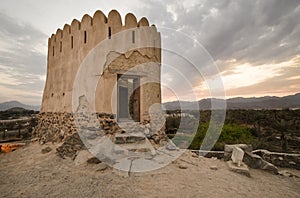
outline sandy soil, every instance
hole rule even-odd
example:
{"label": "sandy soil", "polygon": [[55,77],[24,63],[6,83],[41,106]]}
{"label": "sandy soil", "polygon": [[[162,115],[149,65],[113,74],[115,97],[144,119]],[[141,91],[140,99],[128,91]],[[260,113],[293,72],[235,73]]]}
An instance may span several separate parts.
{"label": "sandy soil", "polygon": [[[113,172],[112,168],[108,168],[103,171],[96,171],[96,165],[86,164],[75,166],[71,159],[62,159],[56,156],[55,151],[56,145],[39,145],[37,142],[8,154],[0,154],[0,197],[281,197],[300,197],[300,179],[298,178],[275,175],[259,170],[250,169],[251,178],[229,171],[225,162],[219,160],[194,157],[191,152],[187,152],[177,160],[166,167],[155,171],[141,174],[132,174],[128,177],[123,177]],[[47,146],[51,146],[52,151],[45,154],[41,154],[41,149]],[[217,170],[211,170],[210,166],[217,166]],[[186,169],[178,168],[185,165]],[[295,171],[298,176],[300,171]]]}

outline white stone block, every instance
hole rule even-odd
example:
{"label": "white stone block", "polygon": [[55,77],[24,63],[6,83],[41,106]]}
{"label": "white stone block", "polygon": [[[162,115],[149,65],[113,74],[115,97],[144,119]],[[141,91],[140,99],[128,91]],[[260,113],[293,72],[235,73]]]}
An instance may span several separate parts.
{"label": "white stone block", "polygon": [[242,162],[244,154],[244,151],[240,148],[236,146],[234,146],[233,149],[231,158],[234,164],[237,164],[239,167]]}

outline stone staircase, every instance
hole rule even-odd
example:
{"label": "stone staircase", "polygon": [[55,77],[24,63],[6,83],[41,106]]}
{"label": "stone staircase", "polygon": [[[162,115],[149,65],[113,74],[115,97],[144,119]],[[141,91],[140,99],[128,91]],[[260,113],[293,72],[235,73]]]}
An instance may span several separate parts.
{"label": "stone staircase", "polygon": [[143,131],[148,128],[145,126],[135,122],[120,122],[118,124],[122,131],[121,133],[116,133],[112,135],[106,134],[101,130],[94,129],[90,128],[82,129],[81,135],[85,141],[86,146],[92,154],[102,161],[112,165],[115,164],[119,164],[125,160],[126,161],[136,159],[152,160],[157,154],[155,149]]}
{"label": "stone staircase", "polygon": [[113,168],[113,172],[116,174],[127,177],[131,174],[138,174],[147,171],[155,170],[162,167],[171,162],[179,156],[182,151],[180,150],[171,142],[162,147],[156,148],[152,145],[147,137],[145,130],[151,130],[147,126],[134,122],[121,122],[117,124],[123,130],[113,134],[106,134],[96,128],[87,128],[82,131],[88,145],[87,147],[93,156],[97,157],[101,161],[109,165]]}

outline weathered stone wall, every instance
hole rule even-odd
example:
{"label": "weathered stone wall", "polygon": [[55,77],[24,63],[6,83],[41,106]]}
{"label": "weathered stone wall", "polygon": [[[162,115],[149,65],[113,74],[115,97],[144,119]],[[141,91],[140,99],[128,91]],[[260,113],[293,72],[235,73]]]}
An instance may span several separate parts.
{"label": "weathered stone wall", "polygon": [[271,152],[266,150],[260,149],[262,150],[257,150],[253,151],[253,153],[260,156],[260,157],[268,162],[273,164],[279,167],[290,168],[292,168],[300,170],[300,154],[284,153]]}
{"label": "weathered stone wall", "polygon": [[56,113],[48,112],[44,112],[39,114],[38,119],[38,123],[33,132],[33,136],[38,137],[40,142],[44,143],[47,142],[59,142],[63,141],[66,137],[76,132],[76,128],[74,119],[71,113],[66,113],[54,112]]}
{"label": "weathered stone wall", "polygon": [[[90,117],[80,113],[76,114],[75,115],[80,123],[76,123],[73,113],[54,113],[48,112],[46,113],[40,113],[38,119],[38,123],[33,133],[34,136],[39,138],[39,141],[43,143],[48,142],[63,142],[67,137],[73,135],[71,134],[77,133],[79,128],[95,128],[94,126],[98,124],[99,128],[103,129],[106,134],[113,134],[117,132],[121,132],[114,118],[115,116],[110,114],[102,113],[95,113],[90,116],[97,116],[97,121],[93,124]],[[84,119],[77,118],[80,116],[85,117]]]}
{"label": "weathered stone wall", "polygon": [[[122,25],[122,20],[120,15],[117,11],[112,10],[107,17],[100,11],[96,12],[92,18],[88,15],[84,15],[80,23],[75,18],[70,25],[66,24],[62,30],[58,29],[56,33],[51,36],[48,41],[48,53],[47,76],[41,108],[41,112],[72,112],[72,99],[74,80],[79,67],[90,51],[102,41],[119,32],[133,28],[136,33],[136,41],[148,41],[150,38],[154,44],[155,48],[145,48],[139,49],[139,47],[132,43],[131,38],[123,41],[123,44],[134,46],[141,55],[136,61],[134,57],[127,57],[132,52],[126,52],[126,58],[121,57],[118,61],[122,59],[126,63],[130,62],[131,66],[137,62],[141,64],[141,60],[147,62],[155,56],[155,62],[161,63],[161,48],[160,33],[156,31],[154,26],[150,27],[148,31],[142,30],[140,31],[138,27],[146,27],[150,25],[146,18],[142,18],[138,23],[135,16],[130,13],[125,16],[125,25]],[[107,90],[110,90],[111,86],[111,81],[109,81],[103,84],[104,86],[96,93],[108,97]],[[105,105],[100,105],[97,110],[99,112],[113,113],[106,109],[102,109]],[[124,63],[122,69],[128,69]],[[121,66],[122,61],[115,65]],[[106,98],[101,97],[102,100],[107,100]],[[160,78],[160,67],[158,77]],[[110,43],[114,45],[119,43]],[[113,78],[110,80],[114,81],[116,80]]]}

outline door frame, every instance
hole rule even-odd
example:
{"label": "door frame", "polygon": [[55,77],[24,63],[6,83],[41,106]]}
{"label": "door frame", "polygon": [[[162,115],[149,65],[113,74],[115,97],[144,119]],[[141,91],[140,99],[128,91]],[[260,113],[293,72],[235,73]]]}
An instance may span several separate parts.
{"label": "door frame", "polygon": [[[141,118],[141,91],[140,82],[141,76],[137,75],[131,75],[121,74],[117,74],[117,116],[117,121],[120,122],[125,121],[129,121],[140,122]],[[124,118],[125,119],[120,118],[120,108],[119,95],[120,97],[119,88],[119,80],[120,78],[127,79],[133,79],[133,80],[137,79],[138,81],[138,85],[139,93],[138,98],[139,96],[139,113],[138,111],[139,116],[139,120],[137,121],[131,118],[130,117],[130,111],[128,110],[129,115],[128,119]],[[128,101],[129,103],[129,100]]]}

